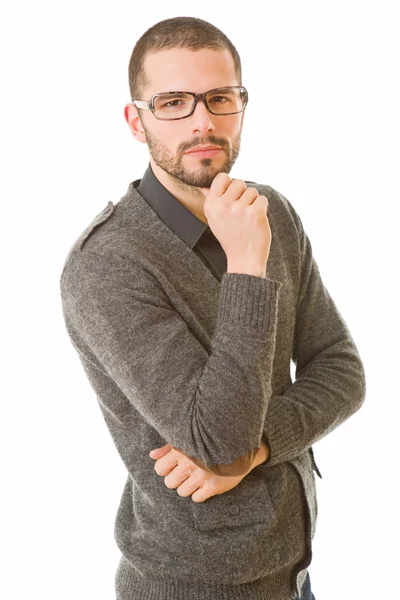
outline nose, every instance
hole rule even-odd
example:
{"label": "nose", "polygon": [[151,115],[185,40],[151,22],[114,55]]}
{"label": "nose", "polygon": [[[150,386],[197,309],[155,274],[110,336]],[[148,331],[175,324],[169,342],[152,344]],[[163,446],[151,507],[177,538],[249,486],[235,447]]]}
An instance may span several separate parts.
{"label": "nose", "polygon": [[203,100],[198,100],[197,104],[193,113],[190,118],[192,122],[193,130],[203,132],[201,131],[207,132],[205,131],[215,130],[215,126],[212,120],[213,116],[207,109]]}

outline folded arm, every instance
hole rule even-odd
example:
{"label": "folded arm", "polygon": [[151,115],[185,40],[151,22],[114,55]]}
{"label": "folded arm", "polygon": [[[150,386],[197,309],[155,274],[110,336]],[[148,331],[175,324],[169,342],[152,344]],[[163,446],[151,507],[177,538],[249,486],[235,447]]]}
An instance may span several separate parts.
{"label": "folded arm", "polygon": [[301,272],[298,298],[292,359],[296,366],[296,381],[281,395],[273,395],[270,399],[263,429],[263,440],[267,441],[270,448],[270,455],[265,464],[272,466],[278,463],[290,460],[331,432],[360,408],[364,401],[366,392],[366,384],[364,368],[359,353],[348,328],[341,314],[323,283],[319,270],[312,253],[312,246],[299,217],[287,199],[283,197],[287,203],[299,233],[299,239],[301,258]]}
{"label": "folded arm", "polygon": [[82,250],[73,253],[60,281],[64,317],[69,334],[78,351],[115,382],[132,405],[163,438],[194,461],[199,461],[210,472],[224,475],[224,466],[230,466],[228,475],[232,474],[231,466],[240,456],[248,458],[238,464],[242,474],[248,471],[259,448],[271,390],[271,377],[274,352],[280,282],[247,274],[225,273],[222,278],[218,313],[209,354],[188,328],[187,324],[173,307],[156,278],[128,258]]}

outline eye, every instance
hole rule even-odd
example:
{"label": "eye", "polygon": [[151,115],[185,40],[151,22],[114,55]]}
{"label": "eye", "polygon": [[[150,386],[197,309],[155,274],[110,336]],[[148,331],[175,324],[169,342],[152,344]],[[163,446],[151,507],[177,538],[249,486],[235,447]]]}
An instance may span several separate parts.
{"label": "eye", "polygon": [[[172,104],[176,102],[180,102],[180,100],[172,100],[166,103],[162,104],[162,107],[169,106],[167,105],[172,106]],[[176,105],[177,104],[173,105],[176,106]]]}
{"label": "eye", "polygon": [[[229,102],[230,100],[231,99],[221,96],[214,96],[212,99],[214,102],[215,98],[220,98],[224,100],[225,101]],[[220,103],[222,102],[217,102]]]}

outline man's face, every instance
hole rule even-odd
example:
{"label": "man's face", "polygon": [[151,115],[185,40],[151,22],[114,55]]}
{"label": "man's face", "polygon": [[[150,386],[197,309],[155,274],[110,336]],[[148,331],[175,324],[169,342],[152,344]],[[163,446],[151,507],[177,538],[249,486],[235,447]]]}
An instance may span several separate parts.
{"label": "man's face", "polygon": [[[168,121],[159,120],[148,110],[138,110],[138,112],[150,153],[155,163],[172,177],[187,185],[208,189],[218,172],[229,173],[239,153],[244,112],[231,115],[214,115],[208,112],[203,102],[199,101],[192,116],[183,119]],[[235,74],[233,59],[228,50],[218,51],[206,49],[195,51],[180,49],[173,49],[150,54],[146,58],[144,66],[146,75],[151,82],[140,100],[150,100],[152,94],[171,91],[190,91],[196,93],[201,93],[215,88],[236,85],[240,85]],[[222,147],[222,151],[210,157],[199,157],[195,154],[185,154],[190,149],[205,144],[215,144]]]}

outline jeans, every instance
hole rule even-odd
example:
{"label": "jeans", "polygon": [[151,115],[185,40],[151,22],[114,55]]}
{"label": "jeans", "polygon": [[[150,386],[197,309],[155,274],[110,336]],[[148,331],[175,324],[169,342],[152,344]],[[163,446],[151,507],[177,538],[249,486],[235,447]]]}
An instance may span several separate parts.
{"label": "jeans", "polygon": [[299,600],[315,600],[315,597],[311,590],[311,585],[309,573],[307,570],[307,575],[303,585],[302,591],[302,595],[297,599]]}

